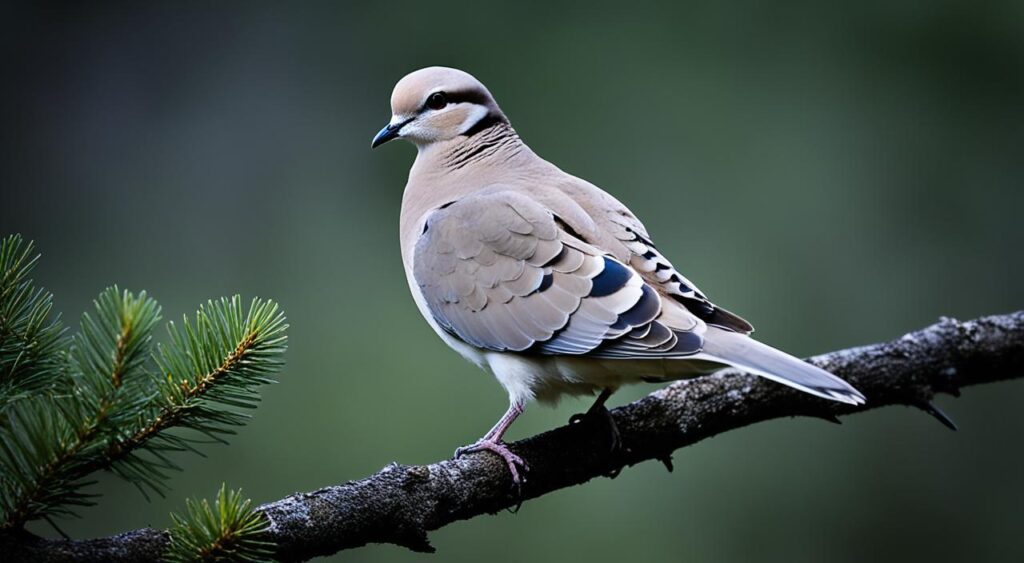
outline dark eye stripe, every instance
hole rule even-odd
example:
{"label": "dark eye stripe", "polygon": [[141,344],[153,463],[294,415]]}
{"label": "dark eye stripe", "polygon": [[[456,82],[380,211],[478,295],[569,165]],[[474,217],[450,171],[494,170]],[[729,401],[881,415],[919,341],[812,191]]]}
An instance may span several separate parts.
{"label": "dark eye stripe", "polygon": [[465,90],[461,91],[457,91],[445,92],[449,104],[466,102],[484,106],[488,105],[488,97],[484,92],[477,90]]}

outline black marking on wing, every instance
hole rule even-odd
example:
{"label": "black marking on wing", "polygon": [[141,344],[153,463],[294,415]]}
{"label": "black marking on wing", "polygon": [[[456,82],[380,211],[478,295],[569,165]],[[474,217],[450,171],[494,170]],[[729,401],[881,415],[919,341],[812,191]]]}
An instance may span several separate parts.
{"label": "black marking on wing", "polygon": [[689,297],[672,295],[676,300],[686,307],[689,311],[703,320],[707,321],[715,312],[715,307],[709,302],[700,298],[695,299]]}
{"label": "black marking on wing", "polygon": [[657,250],[656,245],[648,238],[640,234],[633,229],[629,227],[625,227],[625,230],[629,233],[633,235],[633,240],[639,241],[643,243],[652,249]]}
{"label": "black marking on wing", "polygon": [[623,226],[628,235],[620,239],[627,241],[627,245],[635,258],[630,262],[637,271],[644,275],[648,282],[658,287],[667,295],[685,307],[688,311],[708,324],[717,326],[734,332],[750,333],[754,328],[742,318],[715,305],[678,272],[667,259],[660,254],[652,242],[645,236],[628,226]]}
{"label": "black marking on wing", "polygon": [[645,284],[642,288],[642,295],[638,302],[628,310],[620,315],[617,320],[610,328],[614,330],[624,330],[631,326],[635,327],[648,324],[660,313],[660,300],[656,292]]}
{"label": "black marking on wing", "polygon": [[671,352],[683,355],[689,355],[699,352],[703,346],[703,337],[694,332],[684,331],[685,332],[673,331],[677,339],[676,344],[672,347]]}
{"label": "black marking on wing", "polygon": [[553,273],[547,273],[542,277],[541,282],[537,289],[534,291],[537,293],[542,293],[551,287],[553,283]]}
{"label": "black marking on wing", "polygon": [[703,349],[703,337],[696,332],[682,331],[673,331],[658,321],[654,321],[648,324],[649,330],[645,333],[641,331],[632,331],[624,336],[617,339],[604,342],[601,346],[590,354],[595,357],[610,359],[677,358],[688,356],[698,353]]}
{"label": "black marking on wing", "polygon": [[754,330],[753,326],[746,320],[730,312],[715,305],[698,293],[695,298],[686,296],[674,295],[670,296],[707,324],[716,326],[734,332],[749,333]]}
{"label": "black marking on wing", "polygon": [[668,278],[673,282],[677,284],[679,291],[686,293],[693,291],[697,295],[702,299],[704,299],[703,295],[697,292],[682,280],[678,274],[674,273]]}
{"label": "black marking on wing", "polygon": [[600,273],[592,279],[593,286],[589,294],[592,297],[600,297],[609,295],[619,290],[628,282],[631,277],[630,271],[623,265],[605,256],[604,259],[604,267]]}
{"label": "black marking on wing", "polygon": [[713,311],[709,318],[704,319],[707,324],[717,326],[724,329],[736,332],[745,333],[749,333],[754,330],[753,326],[746,320],[726,310],[713,305]]}
{"label": "black marking on wing", "polygon": [[545,355],[586,355],[601,347],[607,342],[613,342],[624,334],[651,324],[661,311],[661,299],[655,290],[645,284],[640,287],[641,293],[631,305],[606,325],[593,316],[597,311],[593,309],[587,310],[587,305],[589,299],[599,300],[615,294],[625,289],[636,275],[632,270],[609,257],[602,256],[602,270],[590,280],[591,288],[580,307],[569,319],[566,325],[555,331],[549,339],[536,343],[529,351]]}

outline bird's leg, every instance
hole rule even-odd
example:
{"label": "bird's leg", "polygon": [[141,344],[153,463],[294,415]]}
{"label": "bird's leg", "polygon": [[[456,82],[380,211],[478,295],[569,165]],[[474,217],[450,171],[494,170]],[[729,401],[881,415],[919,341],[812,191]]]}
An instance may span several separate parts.
{"label": "bird's leg", "polygon": [[605,404],[612,394],[613,390],[609,388],[604,388],[589,409],[583,416],[595,416],[602,413],[607,413],[608,411]]}
{"label": "bird's leg", "polygon": [[608,429],[611,448],[613,452],[618,450],[621,446],[621,436],[613,417],[604,404],[614,391],[609,388],[605,388],[601,392],[593,404],[586,413],[580,414],[575,414],[569,419],[570,424],[574,424],[586,421],[599,421],[604,422]]}
{"label": "bird's leg", "polygon": [[456,449],[454,456],[456,460],[466,454],[481,451],[489,451],[499,456],[506,462],[512,477],[514,484],[519,485],[524,481],[520,474],[520,467],[523,472],[528,471],[528,467],[522,458],[510,451],[506,444],[502,441],[502,437],[512,423],[524,411],[523,402],[513,400],[505,413],[488,433],[476,443]]}

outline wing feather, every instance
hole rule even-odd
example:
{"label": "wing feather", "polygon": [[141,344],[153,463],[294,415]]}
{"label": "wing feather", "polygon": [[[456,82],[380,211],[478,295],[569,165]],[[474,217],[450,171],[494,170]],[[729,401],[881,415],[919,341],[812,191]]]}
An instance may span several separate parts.
{"label": "wing feather", "polygon": [[641,222],[627,209],[621,206],[607,211],[608,226],[614,236],[629,252],[628,264],[653,286],[682,305],[692,313],[708,324],[718,326],[727,330],[747,334],[753,332],[753,326],[744,319],[714,304],[697,288],[695,284],[682,275],[668,259],[659,252]]}
{"label": "wing feather", "polygon": [[542,354],[594,354],[611,357],[667,346],[676,334],[655,320],[662,315],[662,298],[635,269],[583,241],[563,227],[551,211],[525,195],[511,191],[485,190],[435,210],[427,219],[426,228],[415,246],[413,274],[433,317],[443,329],[475,347],[498,351],[526,351]]}

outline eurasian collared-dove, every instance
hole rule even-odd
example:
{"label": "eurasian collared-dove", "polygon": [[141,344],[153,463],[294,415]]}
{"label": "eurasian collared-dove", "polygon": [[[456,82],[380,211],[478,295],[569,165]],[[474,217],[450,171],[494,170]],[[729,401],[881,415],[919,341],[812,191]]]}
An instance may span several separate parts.
{"label": "eurasian collared-dove", "polygon": [[525,464],[502,443],[503,434],[530,398],[552,403],[562,396],[601,393],[595,408],[601,409],[609,393],[625,383],[685,379],[731,365],[824,398],[855,404],[863,403],[864,396],[844,381],[823,370],[750,338],[751,324],[714,304],[658,251],[642,223],[622,203],[593,184],[562,171],[526,147],[484,85],[464,71],[433,66],[413,72],[397,82],[391,99],[392,119],[373,139],[373,148],[398,137],[411,141],[419,149],[404,192],[400,223],[402,256],[411,292],[421,313],[442,339],[462,356],[493,374],[509,393],[511,407],[479,442],[457,450],[456,455],[486,449],[504,458],[516,483]]}

